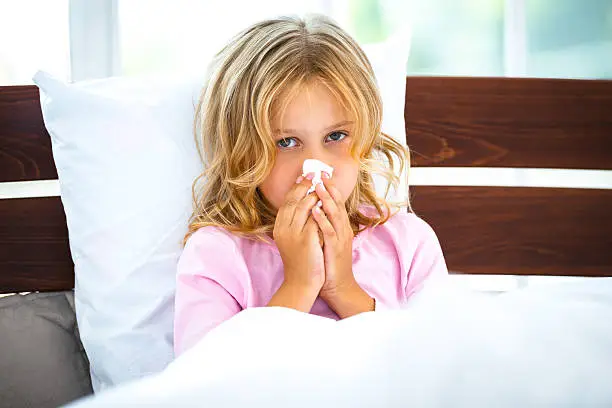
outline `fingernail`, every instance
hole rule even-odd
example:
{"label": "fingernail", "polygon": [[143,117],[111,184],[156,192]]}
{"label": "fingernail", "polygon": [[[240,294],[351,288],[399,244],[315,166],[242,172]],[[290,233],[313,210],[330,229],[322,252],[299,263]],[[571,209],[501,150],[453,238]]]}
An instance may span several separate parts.
{"label": "fingernail", "polygon": [[330,175],[327,172],[323,171],[322,174],[322,178],[330,179]]}
{"label": "fingernail", "polygon": [[311,172],[307,174],[306,177],[308,180],[312,180],[314,177],[314,173]]}
{"label": "fingernail", "polygon": [[297,179],[296,181],[296,185],[297,184],[301,183],[304,179],[304,177],[300,175]]}

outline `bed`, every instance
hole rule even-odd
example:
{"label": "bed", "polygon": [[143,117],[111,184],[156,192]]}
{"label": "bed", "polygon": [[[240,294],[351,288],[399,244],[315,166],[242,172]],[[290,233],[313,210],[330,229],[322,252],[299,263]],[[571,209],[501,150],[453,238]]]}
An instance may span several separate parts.
{"label": "bed", "polygon": [[[501,78],[410,77],[406,79],[405,117],[408,143],[412,152],[413,175],[421,180],[409,189],[414,210],[436,229],[450,270],[458,274],[612,277],[612,192],[609,188],[612,166],[612,81],[593,80]],[[0,87],[0,240],[0,293],[33,292],[25,296],[14,295],[0,298],[0,314],[3,331],[0,335],[0,382],[1,406],[56,406],[92,392],[88,377],[87,358],[79,341],[71,295],[74,284],[74,274],[63,207],[59,196],[24,197],[12,198],[5,193],[34,182],[45,184],[57,178],[50,140],[42,119],[38,90],[35,86]],[[588,189],[567,180],[566,173],[550,172],[546,182],[523,180],[518,176],[506,177],[511,168],[582,170]],[[500,186],[470,185],[460,179],[478,170],[500,175]],[[458,175],[447,185],[424,171],[446,169]],[[52,341],[63,345],[46,353],[44,346]],[[608,189],[588,180],[592,177],[608,183]],[[565,187],[543,187],[552,179]],[[58,332],[49,329],[49,322],[62,329]]]}

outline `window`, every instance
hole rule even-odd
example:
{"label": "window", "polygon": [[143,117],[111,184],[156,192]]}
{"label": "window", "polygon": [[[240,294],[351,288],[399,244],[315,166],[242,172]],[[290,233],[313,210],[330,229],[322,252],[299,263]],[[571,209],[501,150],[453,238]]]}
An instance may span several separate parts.
{"label": "window", "polygon": [[29,84],[34,73],[39,69],[43,69],[61,78],[68,79],[70,75],[69,44],[69,25],[68,0],[43,1],[39,0],[21,0],[17,1],[0,1],[0,85]]}
{"label": "window", "polygon": [[507,75],[555,77],[612,78],[612,2],[605,0],[580,1],[576,0],[465,0],[461,1],[433,0],[424,1],[414,0],[322,0],[311,2],[300,0],[289,2],[278,1],[238,2],[240,13],[226,3],[212,3],[200,0],[178,0],[174,2],[159,0],[117,0],[119,4],[122,73],[127,75],[188,69],[203,64],[232,35],[250,23],[262,18],[284,14],[311,12],[323,12],[333,17],[361,42],[366,43],[383,40],[397,29],[410,24],[413,38],[407,70],[408,75],[437,75],[498,76]]}
{"label": "window", "polygon": [[[210,2],[203,0],[53,0],[21,0],[0,2],[0,85],[31,83],[30,77],[37,69],[44,69],[62,78],[71,78],[70,31],[74,38],[72,53],[72,65],[75,70],[74,79],[83,79],[94,76],[147,74],[164,72],[198,70],[233,34],[256,20],[277,15],[320,12],[330,15],[363,43],[381,41],[397,29],[410,24],[413,39],[407,70],[408,75],[517,75],[545,77],[612,78],[612,2],[608,0],[478,0],[451,1],[447,0],[314,0],[279,0]],[[105,8],[116,10],[103,18],[98,11]],[[106,65],[111,68],[84,67],[88,65]],[[112,25],[105,30],[98,26]]]}
{"label": "window", "polygon": [[567,0],[526,0],[527,56],[526,63],[527,75],[537,77],[596,78],[612,78],[612,0],[591,0],[587,1]]}
{"label": "window", "polygon": [[431,74],[477,76],[504,76],[503,58],[504,28],[504,0],[471,0],[455,1],[439,0],[413,1],[398,3],[395,7],[400,8],[399,4],[403,4],[402,10],[389,10],[387,15],[406,16],[410,15],[413,23],[413,36],[407,70],[408,75],[426,75]]}
{"label": "window", "polygon": [[172,2],[160,0],[119,0],[119,18],[122,73],[128,75],[188,70],[192,67],[200,67],[234,34],[256,20],[277,15],[310,12],[326,13],[335,19],[362,43],[381,41],[398,29],[409,23],[413,26],[413,41],[408,68],[410,74],[503,75],[502,57],[504,0],[468,0],[460,2],[441,0],[420,1],[370,0],[299,1],[287,2],[279,1],[239,2],[240,14],[226,3],[214,3],[197,0],[180,0]]}
{"label": "window", "polygon": [[132,75],[174,72],[187,72],[193,70],[200,72],[213,55],[238,31],[261,19],[286,14],[298,14],[308,12],[330,13],[329,1],[316,1],[296,0],[292,1],[272,0],[254,2],[246,1],[213,2],[200,0],[119,0],[118,6],[121,65],[121,75]]}

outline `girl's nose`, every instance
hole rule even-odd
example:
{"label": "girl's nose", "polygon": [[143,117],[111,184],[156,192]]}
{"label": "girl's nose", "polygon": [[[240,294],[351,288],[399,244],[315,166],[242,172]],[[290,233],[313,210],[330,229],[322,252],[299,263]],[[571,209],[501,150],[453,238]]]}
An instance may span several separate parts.
{"label": "girl's nose", "polygon": [[[317,164],[311,162],[305,167],[306,160],[315,160],[319,161],[323,163],[327,166],[331,167],[331,170],[326,172],[329,176],[326,177],[331,177],[332,174],[335,167],[333,162],[328,161],[324,161],[324,160],[311,157],[306,158],[308,159],[303,160],[299,163],[300,169],[300,175],[306,177],[309,172],[314,176],[319,173],[317,172],[328,167],[321,168],[321,166]],[[321,173],[320,177],[323,177],[323,174]],[[315,171],[315,173],[311,172]]]}
{"label": "girl's nose", "polygon": [[333,158],[329,153],[322,150],[314,149],[310,149],[312,150],[306,151],[302,154],[300,165],[307,159],[315,159],[333,167],[334,167]]}

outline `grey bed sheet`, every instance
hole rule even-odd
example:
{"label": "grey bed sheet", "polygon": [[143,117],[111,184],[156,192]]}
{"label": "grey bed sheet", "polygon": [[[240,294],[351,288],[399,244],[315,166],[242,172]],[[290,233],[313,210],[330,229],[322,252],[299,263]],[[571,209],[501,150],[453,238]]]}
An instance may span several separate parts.
{"label": "grey bed sheet", "polygon": [[74,308],[74,297],[72,291],[60,292],[17,294],[0,298],[0,408],[9,407],[55,407],[92,393],[88,361],[79,337]]}

